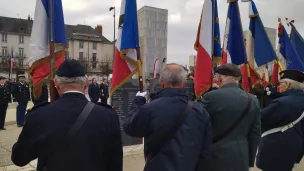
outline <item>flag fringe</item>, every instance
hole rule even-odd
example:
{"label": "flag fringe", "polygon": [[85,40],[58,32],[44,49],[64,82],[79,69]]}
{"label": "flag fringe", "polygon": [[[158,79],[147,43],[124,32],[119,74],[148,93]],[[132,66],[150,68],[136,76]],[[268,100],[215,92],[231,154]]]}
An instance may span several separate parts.
{"label": "flag fringe", "polygon": [[116,86],[111,88],[110,92],[110,96],[112,96],[115,91],[124,84],[134,75],[138,72],[138,68],[135,69],[135,70],[124,79],[122,80],[124,81],[122,81],[117,85]]}
{"label": "flag fringe", "polygon": [[134,53],[135,51],[135,49],[125,49],[120,51],[120,55],[122,58],[123,59],[129,63],[133,66],[137,66],[137,60],[135,60],[125,55],[128,53]]}
{"label": "flag fringe", "polygon": [[203,90],[199,93],[195,92],[196,98],[198,99],[210,89],[212,84],[209,85]]}
{"label": "flag fringe", "polygon": [[[39,67],[41,65],[50,61],[51,56],[47,56],[47,57],[42,58],[34,62],[28,70],[28,72],[31,76],[35,68]],[[61,50],[57,52],[55,52],[55,61],[56,59],[61,57],[61,55],[65,55],[65,49],[64,49],[62,50]]]}

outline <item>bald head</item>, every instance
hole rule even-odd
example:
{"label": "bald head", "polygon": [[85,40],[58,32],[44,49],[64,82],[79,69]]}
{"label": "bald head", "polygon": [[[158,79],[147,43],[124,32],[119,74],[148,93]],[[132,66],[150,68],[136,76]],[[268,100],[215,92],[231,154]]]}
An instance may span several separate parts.
{"label": "bald head", "polygon": [[163,88],[182,88],[185,86],[186,80],[186,74],[187,74],[183,66],[173,63],[171,64],[167,64],[163,70],[162,71],[160,77],[160,83]]}

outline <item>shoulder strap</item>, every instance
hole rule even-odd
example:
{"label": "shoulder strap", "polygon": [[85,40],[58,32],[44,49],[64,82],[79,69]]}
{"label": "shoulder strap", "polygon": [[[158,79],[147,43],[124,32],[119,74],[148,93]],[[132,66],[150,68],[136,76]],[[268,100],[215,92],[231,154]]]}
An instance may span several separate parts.
{"label": "shoulder strap", "polygon": [[248,93],[246,93],[248,98],[248,102],[247,105],[242,114],[234,124],[228,129],[224,132],[218,136],[213,138],[213,144],[218,142],[231,133],[239,124],[243,119],[249,112],[251,108],[251,103],[252,99]]}
{"label": "shoulder strap", "polygon": [[172,139],[177,131],[181,126],[184,122],[188,115],[188,112],[192,109],[193,103],[189,101],[188,102],[182,113],[176,120],[174,125],[169,131],[165,133],[160,137],[151,137],[152,142],[150,143],[151,145],[149,149],[149,151],[152,151],[147,155],[146,160],[146,164],[150,163],[154,157],[158,154],[164,145]]}
{"label": "shoulder strap", "polygon": [[[52,157],[56,155],[64,146],[65,145],[70,143],[73,138],[79,131],[82,127],[84,123],[87,119],[95,105],[94,103],[90,102],[88,102],[78,117],[76,121],[69,130],[66,135],[63,139],[63,140],[59,142],[53,151],[48,155],[47,156],[45,162],[46,160],[46,163],[50,161],[48,160],[53,158]],[[44,171],[48,170],[45,168],[44,168]]]}

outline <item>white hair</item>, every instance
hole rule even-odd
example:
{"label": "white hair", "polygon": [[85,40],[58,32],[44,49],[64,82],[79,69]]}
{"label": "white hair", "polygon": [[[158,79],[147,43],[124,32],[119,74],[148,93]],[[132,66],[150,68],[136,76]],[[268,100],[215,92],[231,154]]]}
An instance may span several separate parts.
{"label": "white hair", "polygon": [[227,76],[219,74],[218,74],[221,79],[223,83],[223,84],[227,84],[232,83],[239,84],[240,77]]}
{"label": "white hair", "polygon": [[[160,75],[160,80],[162,80],[164,84],[164,85],[169,86],[175,86],[184,84],[186,80],[187,76],[187,74],[183,66],[179,65],[180,64],[170,63],[172,64],[167,64],[162,71]],[[179,66],[179,69],[173,70],[172,70],[168,67],[172,66],[173,65]]]}
{"label": "white hair", "polygon": [[55,78],[56,79],[59,86],[59,87],[66,86],[84,86],[86,83],[86,79],[85,75],[84,77],[75,77],[71,78],[65,77],[60,77],[56,75]]}
{"label": "white hair", "polygon": [[304,90],[304,83],[300,83],[300,82],[289,79],[283,79],[281,80],[280,81],[280,82],[284,82],[289,84],[289,88],[287,89],[292,90]]}

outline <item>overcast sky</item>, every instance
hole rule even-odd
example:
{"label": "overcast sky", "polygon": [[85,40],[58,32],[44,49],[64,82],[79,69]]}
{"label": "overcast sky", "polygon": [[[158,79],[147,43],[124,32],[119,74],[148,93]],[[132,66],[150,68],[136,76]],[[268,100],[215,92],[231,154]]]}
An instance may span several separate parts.
{"label": "overcast sky", "polygon": [[[193,49],[193,45],[195,40],[199,19],[203,3],[203,0],[137,0],[138,4],[138,9],[145,5],[150,6],[157,7],[169,10],[168,39],[168,61],[184,64],[188,64],[188,57],[191,55],[196,53]],[[86,24],[94,27],[98,24],[102,24],[104,36],[110,40],[113,40],[113,12],[109,12],[109,6],[116,6],[117,18],[119,15],[121,0],[62,0],[63,4],[65,19],[65,24]],[[296,21],[295,24],[301,34],[304,34],[304,0],[255,0],[256,4],[265,27],[277,28],[277,17],[287,17]],[[33,16],[36,0],[0,0],[0,16],[27,18],[28,15]],[[219,13],[221,33],[221,37],[223,36],[228,6],[227,0],[218,0]],[[244,3],[240,2],[240,7],[243,25],[243,29],[245,30],[249,27],[248,10],[248,3]]]}

